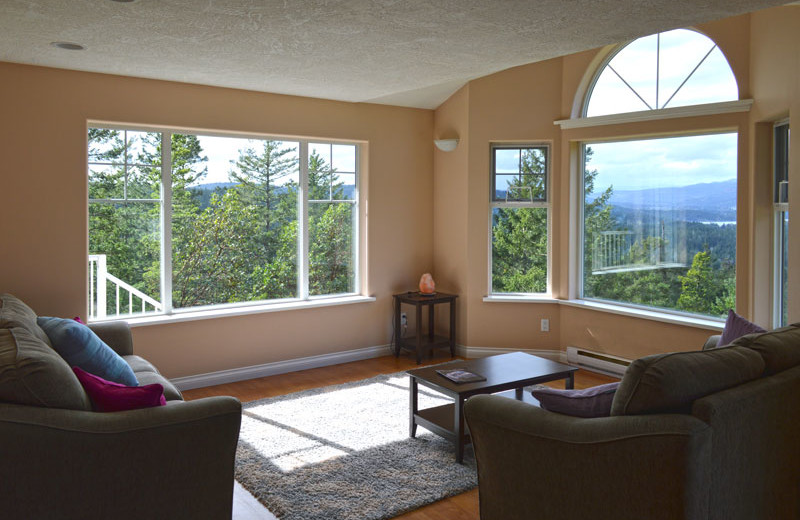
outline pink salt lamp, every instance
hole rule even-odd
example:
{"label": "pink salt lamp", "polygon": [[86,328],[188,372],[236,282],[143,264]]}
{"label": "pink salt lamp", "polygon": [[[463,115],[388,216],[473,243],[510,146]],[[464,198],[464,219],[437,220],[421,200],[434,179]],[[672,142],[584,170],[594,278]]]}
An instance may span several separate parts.
{"label": "pink salt lamp", "polygon": [[430,273],[426,273],[421,276],[419,287],[421,294],[433,294],[435,291],[435,283]]}

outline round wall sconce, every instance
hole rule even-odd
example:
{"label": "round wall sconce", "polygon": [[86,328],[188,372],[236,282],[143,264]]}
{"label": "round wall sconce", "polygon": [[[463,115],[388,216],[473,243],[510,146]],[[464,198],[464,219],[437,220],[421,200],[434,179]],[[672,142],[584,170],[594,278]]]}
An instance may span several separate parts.
{"label": "round wall sconce", "polygon": [[439,139],[434,141],[435,146],[440,150],[446,152],[450,152],[456,149],[459,143],[459,139]]}

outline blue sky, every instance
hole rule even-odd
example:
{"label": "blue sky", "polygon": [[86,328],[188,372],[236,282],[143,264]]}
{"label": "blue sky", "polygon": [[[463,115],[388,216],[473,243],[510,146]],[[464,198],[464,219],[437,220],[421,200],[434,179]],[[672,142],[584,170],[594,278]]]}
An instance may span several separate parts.
{"label": "blue sky", "polygon": [[[250,147],[259,152],[262,146],[262,140],[230,137],[221,137],[197,135],[203,150],[203,155],[207,157],[208,175],[199,183],[229,182],[228,174],[238,158],[240,150]],[[344,144],[316,143],[309,143],[309,154],[316,153],[339,172],[355,172],[355,146]],[[284,147],[294,150],[285,156],[297,158],[299,147],[297,141],[284,141]],[[281,180],[298,182],[298,173]],[[354,180],[348,180],[349,184],[353,184]]]}
{"label": "blue sky", "polygon": [[[625,47],[615,55],[597,79],[587,111],[587,116],[593,116],[734,100],[738,99],[738,89],[735,78],[723,54],[709,38],[696,31],[680,29],[638,39]],[[681,186],[735,179],[737,172],[737,137],[735,133],[689,136],[609,143],[589,143],[595,152],[588,167],[600,171],[595,181],[597,192],[611,185],[618,190]]]}
{"label": "blue sky", "polygon": [[595,152],[586,168],[599,170],[595,181],[595,191],[599,192],[611,185],[617,190],[628,190],[682,186],[735,179],[737,175],[737,133],[688,136],[607,143],[586,143]]}
{"label": "blue sky", "polygon": [[586,115],[591,116],[656,109],[732,100],[738,99],[738,87],[734,76],[724,55],[709,38],[695,31],[684,29],[679,29],[638,39],[625,47],[615,55],[597,79]]}

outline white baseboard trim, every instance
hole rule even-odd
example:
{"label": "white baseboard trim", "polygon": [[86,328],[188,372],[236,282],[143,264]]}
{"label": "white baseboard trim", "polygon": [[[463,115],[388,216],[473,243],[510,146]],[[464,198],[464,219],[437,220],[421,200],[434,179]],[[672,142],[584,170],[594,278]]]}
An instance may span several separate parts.
{"label": "white baseboard trim", "polygon": [[475,358],[514,352],[523,352],[541,357],[562,363],[567,363],[567,353],[559,350],[522,349],[518,348],[500,348],[474,347],[458,345],[456,351],[458,355],[467,358]]}
{"label": "white baseboard trim", "polygon": [[172,383],[180,390],[186,390],[235,382],[286,373],[362,360],[374,358],[393,354],[389,345],[382,345],[333,353],[300,358],[226,370],[171,379]]}
{"label": "white baseboard trim", "polygon": [[[275,362],[171,379],[172,383],[180,390],[186,390],[235,382],[321,367],[374,358],[393,354],[390,344],[346,351]],[[476,358],[512,352],[524,352],[562,363],[567,363],[567,356],[565,352],[553,350],[474,347],[458,345],[456,349],[457,355],[467,358]]]}

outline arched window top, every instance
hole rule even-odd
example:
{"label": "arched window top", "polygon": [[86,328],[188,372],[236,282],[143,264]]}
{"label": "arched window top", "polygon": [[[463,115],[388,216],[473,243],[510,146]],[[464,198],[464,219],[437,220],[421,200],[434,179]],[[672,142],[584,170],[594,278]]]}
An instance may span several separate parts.
{"label": "arched window top", "polygon": [[587,117],[738,100],[738,88],[736,79],[723,53],[710,38],[694,30],[679,29],[640,38],[619,48],[598,72],[587,96],[583,115]]}

